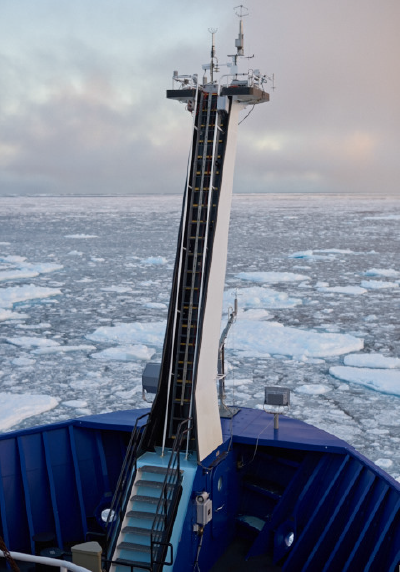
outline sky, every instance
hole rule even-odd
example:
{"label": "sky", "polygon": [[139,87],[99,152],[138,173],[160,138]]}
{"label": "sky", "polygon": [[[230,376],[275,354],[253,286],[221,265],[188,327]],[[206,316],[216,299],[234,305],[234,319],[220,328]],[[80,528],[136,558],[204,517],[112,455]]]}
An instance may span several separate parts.
{"label": "sky", "polygon": [[[183,193],[191,131],[191,116],[180,103],[166,100],[165,91],[172,87],[172,72],[203,75],[201,65],[209,61],[211,35],[207,29],[216,27],[216,50],[220,64],[229,61],[226,55],[233,53],[239,22],[234,10],[237,0],[203,0],[199,2],[175,0],[0,0],[0,195]],[[400,0],[245,0],[250,14],[244,18],[245,54],[255,57],[242,61],[242,71],[255,67],[275,79],[275,90],[270,81],[265,88],[270,94],[270,102],[257,106],[239,127],[234,193],[322,192],[400,194],[400,33]],[[243,120],[249,108],[240,113]]]}

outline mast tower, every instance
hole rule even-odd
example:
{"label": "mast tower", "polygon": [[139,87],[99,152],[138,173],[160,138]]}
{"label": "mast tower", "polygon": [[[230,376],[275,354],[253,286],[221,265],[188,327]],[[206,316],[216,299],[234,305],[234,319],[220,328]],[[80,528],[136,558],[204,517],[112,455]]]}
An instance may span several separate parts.
{"label": "mast tower", "polygon": [[209,30],[212,35],[211,62],[202,66],[204,70],[210,69],[211,81],[204,77],[201,85],[197,75],[173,75],[174,87],[167,91],[167,98],[184,103],[193,116],[193,133],[188,166],[169,309],[158,388],[151,414],[151,433],[150,442],[152,446],[170,447],[181,422],[190,418],[187,450],[195,451],[200,462],[221,444],[222,438],[216,383],[223,294],[226,266],[229,225],[239,111],[245,107],[268,101],[270,97],[263,88],[267,78],[256,71],[238,74],[238,58],[244,57],[243,26],[244,7],[239,5],[239,35],[235,42],[236,50],[231,63],[225,64],[229,72],[218,81],[214,74],[219,71],[214,42],[215,29]]}

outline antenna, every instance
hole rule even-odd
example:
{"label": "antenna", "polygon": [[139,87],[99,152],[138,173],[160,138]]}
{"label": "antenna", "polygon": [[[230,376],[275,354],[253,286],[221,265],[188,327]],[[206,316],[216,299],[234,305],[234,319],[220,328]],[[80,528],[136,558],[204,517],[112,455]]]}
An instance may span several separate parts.
{"label": "antenna", "polygon": [[235,14],[241,19],[241,18],[249,15],[249,11],[248,8],[241,4],[233,8],[235,10]]}
{"label": "antenna", "polygon": [[[208,28],[209,33],[212,35],[211,57],[210,68],[211,83],[213,83],[213,73],[214,71],[218,71],[218,61],[215,55],[215,42],[214,37],[216,33],[218,30],[218,28]],[[217,63],[213,63],[215,59]]]}
{"label": "antenna", "polygon": [[235,41],[235,45],[237,49],[237,56],[244,56],[244,44],[243,23],[242,18],[249,15],[249,10],[243,5],[239,5],[234,8],[236,15],[240,18],[239,29],[239,33],[238,37]]}

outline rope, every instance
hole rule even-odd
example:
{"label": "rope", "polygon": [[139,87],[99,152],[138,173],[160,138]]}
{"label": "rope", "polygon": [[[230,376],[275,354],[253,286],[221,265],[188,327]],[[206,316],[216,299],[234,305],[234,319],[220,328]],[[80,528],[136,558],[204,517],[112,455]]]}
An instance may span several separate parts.
{"label": "rope", "polygon": [[4,557],[10,566],[13,571],[14,572],[20,572],[19,568],[14,560],[5,544],[5,543],[2,537],[0,535],[0,548],[3,552]]}

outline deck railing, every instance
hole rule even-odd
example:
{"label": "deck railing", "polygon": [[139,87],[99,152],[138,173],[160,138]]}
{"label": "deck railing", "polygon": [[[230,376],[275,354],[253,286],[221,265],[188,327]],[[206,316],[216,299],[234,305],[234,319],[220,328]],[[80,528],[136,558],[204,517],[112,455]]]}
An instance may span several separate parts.
{"label": "deck railing", "polygon": [[[71,562],[52,558],[33,555],[24,553],[14,552],[8,552],[14,561],[27,562],[49,566],[55,567],[60,569],[60,572],[90,572],[89,570],[81,566],[74,564]],[[6,558],[4,552],[0,550],[0,557]]]}

